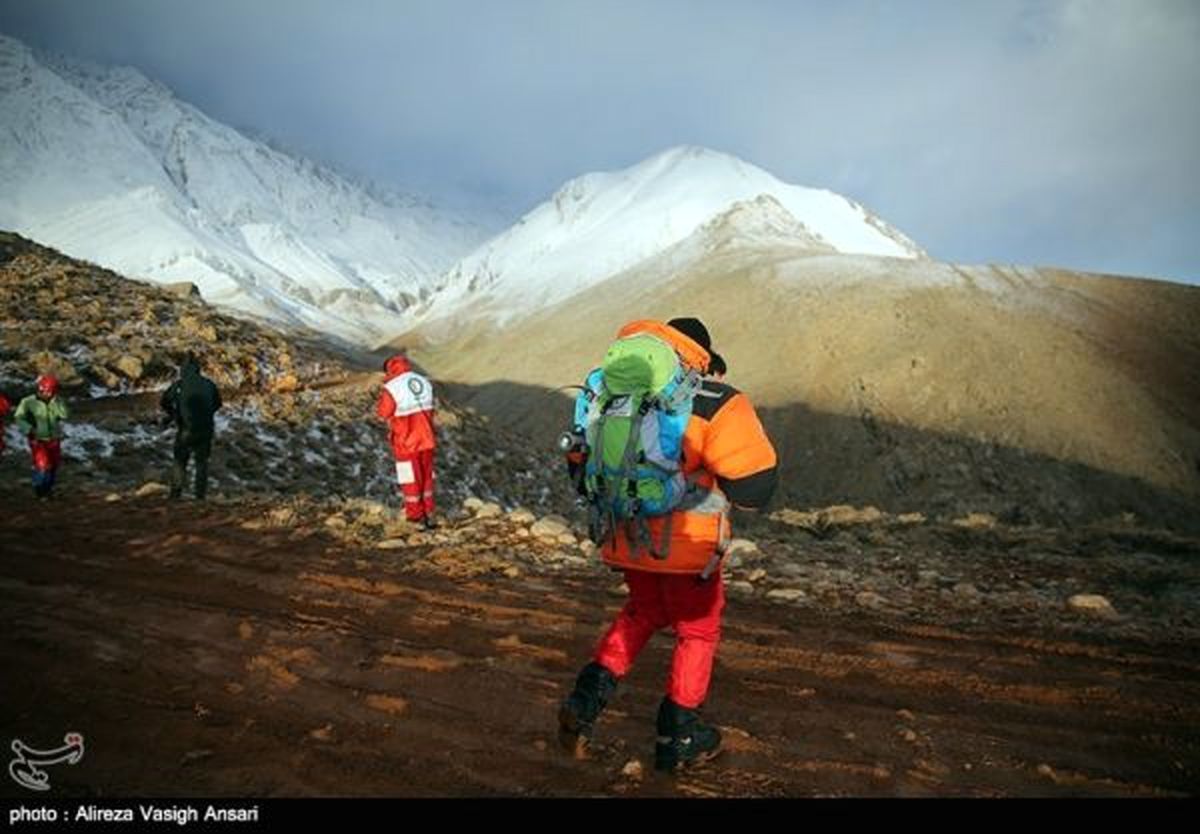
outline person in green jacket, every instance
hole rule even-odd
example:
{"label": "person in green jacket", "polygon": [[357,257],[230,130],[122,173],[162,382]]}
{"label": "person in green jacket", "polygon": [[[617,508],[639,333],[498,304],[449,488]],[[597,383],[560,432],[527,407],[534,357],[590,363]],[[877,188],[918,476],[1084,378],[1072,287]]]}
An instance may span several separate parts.
{"label": "person in green jacket", "polygon": [[66,404],[58,395],[59,382],[53,375],[43,374],[37,379],[36,392],[21,400],[14,415],[14,423],[28,439],[32,457],[32,482],[35,495],[40,499],[48,499],[52,493],[61,459],[62,423],[70,417]]}
{"label": "person in green jacket", "polygon": [[194,453],[196,463],[195,480],[195,496],[199,501],[206,498],[209,459],[215,430],[214,416],[223,404],[217,386],[201,373],[199,362],[193,354],[188,354],[180,367],[180,376],[162,395],[160,404],[167,417],[177,428],[174,449],[175,464],[170,493],[171,499],[179,499],[186,481],[186,471],[189,460]]}

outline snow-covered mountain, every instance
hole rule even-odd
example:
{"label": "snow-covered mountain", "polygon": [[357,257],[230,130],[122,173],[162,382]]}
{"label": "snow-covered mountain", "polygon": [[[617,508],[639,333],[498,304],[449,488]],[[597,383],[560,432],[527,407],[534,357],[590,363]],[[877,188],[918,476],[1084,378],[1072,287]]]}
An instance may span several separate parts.
{"label": "snow-covered mountain", "polygon": [[722,224],[722,234],[743,234],[750,240],[766,237],[817,251],[908,258],[927,257],[914,242],[858,204],[830,191],[791,185],[736,157],[699,147],[686,146],[669,149],[627,169],[609,173],[591,173],[567,182],[553,197],[524,216],[515,226],[489,241],[451,267],[430,309],[430,318],[483,313],[505,320],[561,301],[670,248],[733,212]]}
{"label": "snow-covered mountain", "polygon": [[418,200],[363,186],[329,169],[249,137],[206,116],[134,69],[101,67],[36,53],[12,38],[0,35],[0,226],[133,277],[160,282],[194,281],[207,301],[257,315],[315,328],[365,343],[402,328],[409,310],[431,292],[440,274],[487,236],[476,223]]}

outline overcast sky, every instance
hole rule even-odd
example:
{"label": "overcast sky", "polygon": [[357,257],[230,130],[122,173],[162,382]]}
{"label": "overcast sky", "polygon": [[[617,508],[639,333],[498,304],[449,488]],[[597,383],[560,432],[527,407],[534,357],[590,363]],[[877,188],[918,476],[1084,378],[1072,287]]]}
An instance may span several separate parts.
{"label": "overcast sky", "polygon": [[723,0],[102,0],[0,0],[0,30],[36,47],[140,69],[220,121],[261,131],[317,159],[454,206],[470,199],[496,202],[519,214],[580,173],[624,167],[671,145],[695,143],[737,155],[792,183],[832,189],[866,204],[941,260],[1051,265],[1200,282],[1200,3],[1195,0],[821,0]]}

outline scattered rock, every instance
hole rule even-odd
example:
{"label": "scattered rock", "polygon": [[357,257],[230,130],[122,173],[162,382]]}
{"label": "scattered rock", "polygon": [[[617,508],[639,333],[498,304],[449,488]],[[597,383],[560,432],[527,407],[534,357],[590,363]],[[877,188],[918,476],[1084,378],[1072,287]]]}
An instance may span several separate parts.
{"label": "scattered rock", "polygon": [[644,769],[642,763],[638,760],[634,759],[626,763],[621,770],[621,774],[628,778],[636,780],[642,780],[644,773]]}
{"label": "scattered rock", "polygon": [[736,538],[731,541],[727,552],[731,556],[741,554],[755,554],[760,552],[758,545],[752,540]]}
{"label": "scattered rock", "polygon": [[861,607],[876,609],[886,604],[886,599],[877,593],[870,591],[862,591],[855,595],[855,603]]}
{"label": "scattered rock", "polygon": [[137,357],[130,354],[123,354],[118,358],[114,364],[115,369],[128,379],[132,381],[137,381],[144,375],[144,363]]}
{"label": "scattered rock", "polygon": [[215,343],[219,338],[215,327],[195,316],[187,315],[179,317],[178,327],[183,335],[198,338],[206,342]]}
{"label": "scattered rock", "polygon": [[767,571],[761,568],[756,568],[748,573],[745,577],[745,581],[752,583],[760,581],[767,576]]}
{"label": "scattered rock", "polygon": [[300,382],[294,373],[287,373],[273,379],[269,386],[269,390],[278,393],[283,393],[296,391],[300,386]]}
{"label": "scattered rock", "polygon": [[290,507],[280,507],[268,513],[268,518],[275,526],[289,526],[295,522],[296,518],[296,512]]}
{"label": "scattered rock", "polygon": [[498,504],[491,502],[484,502],[475,511],[476,517],[481,519],[498,517],[503,514],[503,510]]}
{"label": "scattered rock", "polygon": [[874,523],[882,519],[885,515],[874,506],[868,506],[861,509],[846,505],[835,505],[819,511],[818,517],[823,524],[833,526],[843,526]]}
{"label": "scattered rock", "polygon": [[470,496],[463,500],[462,505],[463,509],[473,513],[483,506],[484,502],[480,499],[474,496]]}
{"label": "scattered rock", "polygon": [[509,514],[509,520],[516,524],[527,525],[534,523],[537,518],[535,514],[528,510],[522,508],[518,508]]}
{"label": "scattered rock", "polygon": [[333,740],[333,725],[328,723],[322,727],[309,732],[309,737],[315,740],[323,742],[328,742]]}
{"label": "scattered rock", "polygon": [[1105,596],[1091,594],[1077,594],[1069,597],[1068,604],[1072,610],[1089,615],[1107,619],[1114,619],[1118,617],[1118,613]]}
{"label": "scattered rock", "polygon": [[767,592],[766,597],[769,599],[782,602],[795,602],[806,598],[807,594],[803,590],[792,588],[777,588]]}
{"label": "scattered rock", "polygon": [[585,556],[592,557],[596,555],[598,551],[597,545],[589,539],[584,539],[578,542],[578,548]]}
{"label": "scattered rock", "polygon": [[398,538],[394,538],[381,541],[376,545],[376,549],[387,550],[401,549],[408,546],[407,540]]}
{"label": "scattered rock", "polygon": [[169,493],[169,488],[165,485],[161,483],[152,481],[144,484],[140,487],[134,493],[136,497],[149,497]]}
{"label": "scattered rock", "polygon": [[335,514],[328,516],[325,520],[325,526],[334,529],[345,529],[348,525],[347,521],[341,514]]}
{"label": "scattered rock", "polygon": [[750,595],[754,593],[754,586],[749,582],[738,580],[726,582],[727,590],[741,594]]}
{"label": "scattered rock", "polygon": [[546,517],[533,524],[530,528],[531,534],[537,538],[556,541],[565,534],[570,534],[569,526],[562,520],[552,517]]}
{"label": "scattered rock", "polygon": [[104,501],[110,503],[118,502],[122,500],[122,496],[117,493],[110,493],[105,496]]}
{"label": "scattered rock", "polygon": [[971,529],[990,529],[996,527],[997,519],[991,514],[973,512],[963,517],[954,519],[952,522],[955,526]]}
{"label": "scattered rock", "polygon": [[908,728],[903,728],[899,731],[901,736],[906,742],[915,743],[918,739],[917,733]]}
{"label": "scattered rock", "polygon": [[162,288],[174,295],[181,298],[186,298],[201,299],[201,294],[197,286],[191,282],[172,282],[174,283],[163,284]]}

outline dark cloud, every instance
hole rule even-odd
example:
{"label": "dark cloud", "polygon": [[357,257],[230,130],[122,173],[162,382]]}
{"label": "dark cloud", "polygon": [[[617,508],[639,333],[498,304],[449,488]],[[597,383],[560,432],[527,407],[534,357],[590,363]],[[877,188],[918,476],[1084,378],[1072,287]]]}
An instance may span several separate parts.
{"label": "dark cloud", "polygon": [[1200,96],[1200,4],[1187,0],[1032,0],[861,2],[714,2],[703,0],[432,0],[428,2],[316,0],[105,0],[0,0],[0,29],[35,46],[140,68],[218,119],[273,135],[292,147],[394,185],[422,190],[453,203],[474,195],[527,209],[572,175],[628,165],[671,144],[699,144],[734,153],[792,182],[833,189],[866,203],[941,259],[1044,264],[1200,281]]}

